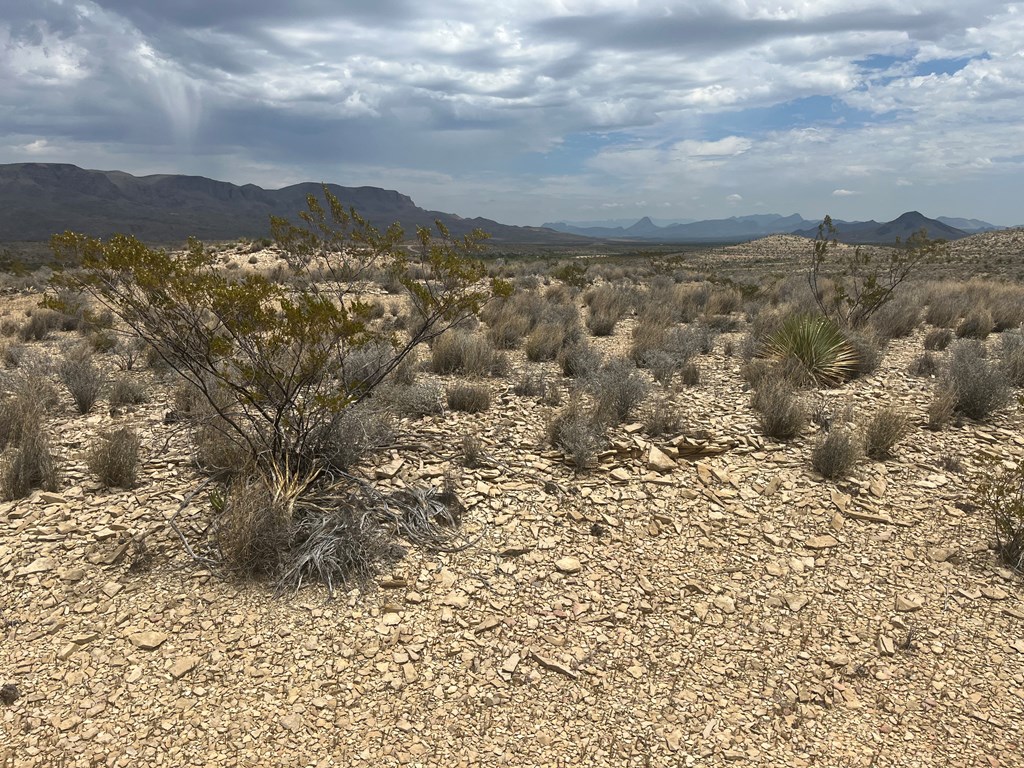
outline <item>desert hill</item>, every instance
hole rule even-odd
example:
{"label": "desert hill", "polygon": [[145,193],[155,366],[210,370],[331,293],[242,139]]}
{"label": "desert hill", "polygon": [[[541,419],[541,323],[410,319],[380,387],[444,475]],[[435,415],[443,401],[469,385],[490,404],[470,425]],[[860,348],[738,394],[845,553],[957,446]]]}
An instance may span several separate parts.
{"label": "desert hill", "polygon": [[[292,217],[305,208],[306,195],[321,192],[319,183],[302,183],[271,191],[252,184],[240,186],[199,176],[165,175],[134,176],[125,172],[86,170],[71,164],[22,163],[0,165],[0,241],[39,241],[66,229],[103,237],[118,232],[127,232],[147,241],[179,241],[191,235],[204,239],[229,239],[239,237],[265,237],[269,231],[268,218],[271,214]],[[345,205],[353,207],[380,229],[398,221],[410,236],[416,226],[430,226],[438,218],[457,236],[481,227],[499,242],[570,244],[581,238],[536,227],[513,227],[483,218],[468,218],[420,208],[406,194],[374,187],[348,187],[328,185]]]}

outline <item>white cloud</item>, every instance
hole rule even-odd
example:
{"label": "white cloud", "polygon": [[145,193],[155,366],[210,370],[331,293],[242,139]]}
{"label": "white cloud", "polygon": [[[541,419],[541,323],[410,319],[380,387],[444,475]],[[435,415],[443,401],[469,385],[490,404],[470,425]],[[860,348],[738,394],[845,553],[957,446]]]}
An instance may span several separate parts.
{"label": "white cloud", "polygon": [[840,188],[834,190],[831,194],[835,197],[847,197],[859,195],[860,193],[856,191]]}
{"label": "white cloud", "polygon": [[726,201],[733,205],[737,204],[743,201],[743,197],[738,193],[734,193],[726,196]]}

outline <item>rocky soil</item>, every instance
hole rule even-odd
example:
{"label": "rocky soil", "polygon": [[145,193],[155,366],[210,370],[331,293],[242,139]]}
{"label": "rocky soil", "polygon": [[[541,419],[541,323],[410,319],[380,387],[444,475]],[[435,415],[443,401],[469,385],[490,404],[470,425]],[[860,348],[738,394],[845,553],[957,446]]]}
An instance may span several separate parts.
{"label": "rocky soil", "polygon": [[[385,487],[436,483],[456,472],[466,532],[483,537],[474,549],[445,556],[412,550],[373,590],[332,599],[316,585],[278,598],[267,585],[233,582],[190,561],[165,521],[174,513],[192,536],[209,522],[205,496],[188,497],[198,484],[183,430],[163,424],[168,394],[155,383],[153,403],[112,412],[101,402],[91,416],[72,416],[71,401],[51,428],[64,466],[62,488],[0,507],[0,766],[491,766],[648,765],[869,766],[1024,766],[1024,583],[992,553],[993,525],[972,504],[972,490],[987,458],[1006,463],[1024,460],[1022,406],[1007,406],[986,425],[965,421],[935,433],[922,428],[933,382],[905,373],[924,342],[921,330],[891,344],[876,375],[812,397],[866,417],[883,404],[903,405],[917,426],[888,462],[862,460],[851,479],[826,482],[809,467],[814,430],[788,445],[760,436],[736,357],[723,355],[728,340],[738,349],[741,333],[721,335],[713,353],[700,358],[703,383],[672,395],[689,419],[684,433],[650,440],[637,424],[620,428],[598,467],[579,475],[542,441],[552,407],[511,393],[513,377],[488,381],[495,404],[483,416],[452,413],[405,423],[399,444],[364,471]],[[144,435],[145,468],[135,491],[104,491],[88,475],[80,454],[100,430],[129,423]],[[462,468],[458,444],[466,433],[484,441],[483,467]],[[609,351],[628,343],[629,322],[596,344]],[[58,341],[36,345],[51,355]]]}

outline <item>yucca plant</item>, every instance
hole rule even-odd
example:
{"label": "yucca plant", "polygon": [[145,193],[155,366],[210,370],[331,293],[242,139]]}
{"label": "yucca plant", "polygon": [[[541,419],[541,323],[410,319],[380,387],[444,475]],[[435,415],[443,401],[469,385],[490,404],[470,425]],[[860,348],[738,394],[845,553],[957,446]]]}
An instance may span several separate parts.
{"label": "yucca plant", "polygon": [[762,355],[782,364],[785,369],[792,371],[794,367],[810,381],[817,385],[834,386],[852,377],[856,369],[858,358],[856,351],[835,323],[825,318],[811,315],[793,315],[786,319],[780,328],[769,335],[763,344]]}

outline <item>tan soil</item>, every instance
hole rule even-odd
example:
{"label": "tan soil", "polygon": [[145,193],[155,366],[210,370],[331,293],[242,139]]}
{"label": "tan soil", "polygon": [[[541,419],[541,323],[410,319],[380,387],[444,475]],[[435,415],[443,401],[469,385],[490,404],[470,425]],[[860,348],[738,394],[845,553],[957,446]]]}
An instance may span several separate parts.
{"label": "tan soil", "polygon": [[[709,455],[684,458],[667,475],[648,471],[649,444],[640,431],[622,429],[600,467],[578,477],[540,442],[551,407],[511,394],[509,380],[490,380],[495,404],[486,415],[449,414],[408,424],[399,446],[379,461],[381,484],[437,482],[448,469],[459,471],[466,531],[486,534],[472,551],[436,557],[413,550],[374,592],[330,600],[320,586],[275,599],[267,586],[229,582],[193,564],[163,523],[197,484],[183,433],[162,424],[167,399],[113,414],[101,402],[91,416],[73,416],[69,400],[52,430],[65,466],[62,490],[0,505],[0,683],[16,684],[21,698],[0,709],[0,766],[431,766],[508,765],[1021,766],[1024,731],[1024,586],[992,553],[993,525],[969,504],[982,459],[1023,460],[1022,408],[1014,403],[984,425],[966,422],[935,434],[922,428],[932,383],[904,373],[923,345],[923,330],[891,344],[879,373],[817,397],[850,403],[865,417],[883,404],[901,404],[918,426],[889,462],[862,461],[849,481],[824,481],[809,468],[814,431],[787,445],[760,437],[735,357],[722,356],[727,334],[701,362],[703,383],[674,395]],[[143,432],[146,458],[140,486],[132,492],[100,490],[86,472],[80,454],[100,430],[127,423]],[[461,470],[457,445],[466,432],[482,437],[491,466]],[[209,518],[202,496],[184,510],[182,520],[193,535]],[[629,336],[626,322],[600,348],[621,348]],[[145,535],[149,564],[130,542]],[[961,460],[963,471],[943,469],[949,456]],[[671,455],[672,439],[655,441]],[[37,346],[52,355],[56,341]]]}

